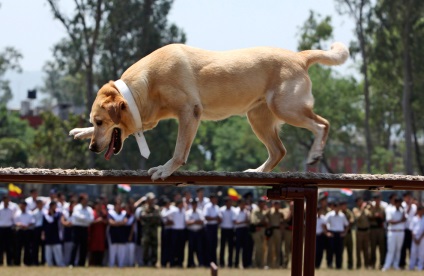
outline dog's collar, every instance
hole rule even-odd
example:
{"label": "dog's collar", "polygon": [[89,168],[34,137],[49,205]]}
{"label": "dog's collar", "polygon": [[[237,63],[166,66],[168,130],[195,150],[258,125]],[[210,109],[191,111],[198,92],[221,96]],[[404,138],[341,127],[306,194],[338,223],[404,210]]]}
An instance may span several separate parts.
{"label": "dog's collar", "polygon": [[120,79],[114,82],[114,83],[118,90],[127,102],[131,114],[135,122],[135,126],[138,131],[134,133],[141,155],[147,159],[150,155],[150,151],[143,133],[142,127],[142,123],[139,111],[131,91],[124,81]]}

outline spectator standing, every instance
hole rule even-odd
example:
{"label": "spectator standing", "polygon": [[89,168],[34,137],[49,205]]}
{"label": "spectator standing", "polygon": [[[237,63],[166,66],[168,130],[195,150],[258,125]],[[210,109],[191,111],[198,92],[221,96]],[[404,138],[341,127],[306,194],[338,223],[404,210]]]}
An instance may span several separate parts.
{"label": "spectator standing", "polygon": [[342,199],[339,203],[340,207],[341,212],[342,211],[346,218],[349,223],[349,228],[343,240],[343,245],[347,252],[347,266],[349,270],[353,269],[353,240],[352,229],[354,226],[355,222],[355,218],[353,213],[347,206],[347,201]]}
{"label": "spectator standing", "polygon": [[173,252],[171,262],[171,267],[178,267],[182,268],[184,260],[184,252],[186,237],[185,229],[186,223],[184,204],[183,200],[180,199],[175,202],[176,207],[169,215],[170,220],[173,222],[172,227],[172,246]]}
{"label": "spectator standing", "polygon": [[283,241],[284,245],[283,249],[284,249],[283,255],[282,266],[283,268],[287,268],[289,263],[292,246],[292,241],[293,219],[294,202],[290,201],[289,203],[288,201],[288,207],[287,207],[283,209],[284,216],[284,220]]}
{"label": "spectator standing", "polygon": [[225,248],[227,247],[228,250],[227,255],[227,267],[231,268],[233,265],[234,236],[234,224],[233,222],[235,215],[234,207],[232,205],[232,200],[228,197],[224,198],[225,205],[220,208],[220,215],[221,219],[220,228],[220,267],[226,267],[225,260]]}
{"label": "spectator standing", "polygon": [[[359,269],[362,267],[362,259],[363,257],[363,261],[365,268],[370,268],[369,259],[370,231],[369,232],[370,227],[370,223],[369,219],[371,215],[370,209],[370,205],[363,201],[362,198],[358,198],[355,200],[356,206],[353,210],[353,213],[355,217],[356,223],[356,268]],[[362,252],[362,258],[361,254]]]}
{"label": "spectator standing", "polygon": [[25,199],[25,201],[27,204],[27,210],[31,212],[35,210],[37,207],[38,193],[37,189],[31,189],[30,192],[30,196]]}
{"label": "spectator standing", "polygon": [[246,203],[244,199],[240,199],[238,202],[238,208],[235,209],[234,223],[235,233],[236,252],[235,253],[235,268],[239,268],[240,251],[242,254],[242,264],[245,269],[250,267],[251,263],[252,256],[251,252],[248,247],[249,240],[250,236],[249,230],[250,216],[250,212],[246,208]]}
{"label": "spectator standing", "polygon": [[33,228],[35,221],[33,216],[27,210],[27,204],[23,199],[19,204],[19,209],[16,213],[13,220],[15,225],[16,233],[16,248],[15,265],[20,266],[21,264],[21,260],[22,248],[24,252],[24,256],[23,261],[26,266],[32,265],[32,257],[31,252],[33,232]]}
{"label": "spectator standing", "polygon": [[164,198],[163,203],[164,205],[161,211],[162,228],[161,235],[161,267],[166,267],[170,264],[172,257],[171,253],[172,251],[172,225],[173,223],[169,216],[170,212],[172,212],[176,207],[172,205],[168,198]]}
{"label": "spectator standing", "polygon": [[61,219],[63,234],[63,257],[64,263],[66,266],[73,265],[76,263],[71,263],[71,259],[73,244],[73,230],[71,218],[73,210],[73,209],[76,205],[76,201],[71,200],[70,203],[69,207],[64,209],[62,213]]}
{"label": "spectator standing", "polygon": [[[35,221],[33,234],[32,261],[33,265],[38,265],[42,264],[42,266],[45,262],[45,255],[44,242],[42,239],[42,230],[44,215],[44,203],[42,200],[38,199],[36,201],[36,207],[34,210],[30,211]],[[40,247],[41,249],[41,261],[40,258]],[[27,204],[27,210],[29,210],[28,206]]]}
{"label": "spectator standing", "polygon": [[77,253],[79,252],[78,261],[78,266],[85,266],[87,256],[88,240],[88,228],[94,219],[92,207],[88,206],[88,196],[84,194],[79,196],[79,203],[73,209],[71,218],[73,231],[73,244],[70,263],[74,265],[77,257]]}
{"label": "spectator standing", "polygon": [[258,207],[252,211],[251,216],[251,223],[255,229],[252,234],[254,243],[255,258],[254,263],[255,261],[255,267],[260,269],[264,268],[265,244],[265,230],[268,224],[267,215],[265,208],[265,201],[261,198],[258,203]]}
{"label": "spectator standing", "polygon": [[150,192],[146,194],[146,202],[143,206],[140,215],[140,219],[142,227],[142,239],[143,257],[143,261],[144,265],[149,266],[156,267],[157,260],[158,256],[157,254],[158,248],[158,228],[161,223],[161,219],[159,207],[155,203],[155,195]]}
{"label": "spectator standing", "polygon": [[402,246],[405,233],[405,225],[406,219],[405,212],[401,205],[402,200],[397,198],[394,201],[394,206],[389,206],[386,210],[386,217],[388,226],[387,245],[387,252],[384,267],[383,265],[382,271],[387,271],[392,265],[396,270],[400,270],[399,263],[401,251]]}
{"label": "spectator standing", "polygon": [[418,271],[422,271],[424,268],[424,211],[424,207],[421,206],[417,208],[417,214],[411,221],[410,225],[410,229],[412,233],[412,241],[410,258],[409,265],[409,269],[414,270],[416,266]]}
{"label": "spectator standing", "polygon": [[116,263],[117,266],[122,268],[125,264],[126,252],[126,243],[128,239],[125,234],[125,225],[128,220],[125,209],[123,211],[123,205],[119,200],[115,204],[114,209],[109,210],[108,214],[109,230],[110,243],[109,252],[109,267],[113,267]]}
{"label": "spectator standing", "polygon": [[136,234],[137,234],[135,229],[136,225],[134,211],[133,206],[129,201],[126,207],[126,212],[127,222],[124,227],[124,234],[127,239],[126,242],[126,265],[130,267],[134,267],[135,263],[136,243],[135,244]]}
{"label": "spectator standing", "polygon": [[104,255],[106,248],[106,232],[108,221],[108,215],[103,207],[101,200],[96,200],[94,207],[93,214],[94,219],[92,223],[89,227],[89,231],[88,236],[89,241],[88,245],[90,254],[89,261],[89,266],[102,266],[103,264]]}
{"label": "spectator standing", "polygon": [[327,239],[326,238],[326,224],[324,215],[322,213],[322,209],[321,211],[318,207],[317,210],[317,214],[316,235],[316,243],[315,268],[318,269],[320,268],[326,243]]}
{"label": "spectator standing", "polygon": [[0,265],[3,265],[3,258],[5,253],[6,255],[7,265],[12,267],[13,263],[13,232],[12,228],[14,224],[13,218],[14,216],[14,211],[10,204],[10,200],[8,196],[3,196],[2,203],[0,206]]}
{"label": "spectator standing", "polygon": [[373,203],[370,209],[370,215],[369,219],[370,223],[370,246],[371,244],[370,253],[370,267],[375,268],[377,260],[377,256],[376,251],[378,246],[379,254],[379,264],[378,269],[382,269],[385,260],[386,250],[386,242],[385,219],[385,208],[381,204],[381,195],[378,193],[373,195]]}
{"label": "spectator standing", "polygon": [[220,215],[219,217],[220,210],[217,204],[218,199],[216,195],[212,194],[210,196],[210,203],[206,204],[203,210],[203,215],[206,221],[205,230],[207,247],[206,248],[206,264],[213,262],[217,265],[217,255],[218,233],[218,226],[221,221]]}
{"label": "spectator standing", "polygon": [[203,235],[204,222],[204,218],[201,210],[198,209],[197,206],[198,205],[196,200],[191,200],[190,204],[192,208],[186,212],[185,216],[188,233],[188,245],[189,249],[188,254],[188,262],[187,267],[191,268],[196,266],[194,260],[194,255],[195,253],[197,258],[198,266],[205,266],[204,260]]}
{"label": "spectator standing", "polygon": [[267,231],[270,231],[270,236],[268,239],[268,248],[267,261],[267,265],[272,268],[277,268],[280,266],[281,260],[282,236],[282,231],[284,227],[284,216],[281,210],[281,205],[280,201],[276,200],[273,202],[273,206],[268,213],[268,220],[270,225]]}
{"label": "spectator standing", "polygon": [[196,199],[198,205],[198,209],[202,211],[205,205],[210,202],[210,200],[209,198],[204,196],[204,188],[197,188],[196,192],[197,196]]}
{"label": "spectator standing", "polygon": [[44,240],[45,248],[45,255],[46,261],[48,266],[53,266],[54,264],[61,267],[64,266],[62,251],[62,245],[60,235],[60,223],[62,214],[56,211],[57,207],[57,203],[55,201],[51,201],[49,205],[49,210],[43,215],[42,239]]}
{"label": "spectator standing", "polygon": [[417,212],[417,205],[413,203],[413,199],[412,194],[409,190],[403,194],[403,199],[402,206],[405,212],[406,219],[405,226],[405,234],[403,242],[402,247],[399,266],[402,269],[404,269],[406,265],[407,253],[408,252],[410,256],[411,254],[412,237],[412,233],[410,229],[410,225]]}
{"label": "spectator standing", "polygon": [[349,223],[346,217],[340,209],[338,202],[333,202],[333,210],[327,213],[325,217],[326,225],[326,230],[329,241],[330,247],[329,258],[327,259],[329,268],[334,267],[332,266],[334,255],[336,262],[336,268],[341,270],[343,259],[343,240],[349,228]]}

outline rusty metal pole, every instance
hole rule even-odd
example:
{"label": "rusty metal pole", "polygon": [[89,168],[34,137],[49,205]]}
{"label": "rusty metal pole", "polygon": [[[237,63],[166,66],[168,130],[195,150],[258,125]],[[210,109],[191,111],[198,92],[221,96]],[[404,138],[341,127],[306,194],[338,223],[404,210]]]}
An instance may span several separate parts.
{"label": "rusty metal pole", "polygon": [[293,235],[292,242],[292,267],[291,276],[302,276],[303,256],[303,243],[304,221],[304,198],[298,199],[294,199],[293,227],[292,234]]}
{"label": "rusty metal pole", "polygon": [[315,264],[316,242],[316,225],[317,221],[316,217],[317,211],[317,195],[318,191],[316,187],[312,187],[308,188],[305,188],[306,208],[306,214],[305,219],[306,223],[305,225],[305,229],[304,261],[303,268],[304,276],[314,276],[315,272]]}

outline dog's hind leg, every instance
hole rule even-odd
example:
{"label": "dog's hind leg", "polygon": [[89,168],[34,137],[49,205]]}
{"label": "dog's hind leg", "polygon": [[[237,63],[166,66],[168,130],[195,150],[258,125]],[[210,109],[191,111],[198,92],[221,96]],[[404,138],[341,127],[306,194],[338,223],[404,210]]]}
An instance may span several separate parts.
{"label": "dog's hind leg", "polygon": [[308,129],[314,134],[314,141],[308,155],[307,162],[308,166],[314,164],[321,159],[328,135],[330,126],[329,122],[325,119],[313,112],[313,97],[311,91],[311,85],[309,79],[298,80],[284,85],[283,89],[278,92],[272,94],[268,99],[268,105],[272,112],[281,120],[291,125]]}
{"label": "dog's hind leg", "polygon": [[280,123],[276,117],[272,113],[269,109],[265,102],[259,106],[249,111],[247,114],[248,119],[253,131],[256,135],[266,147],[269,155],[268,159],[259,167],[256,169],[251,169],[245,171],[249,172],[268,172],[272,170],[283,158],[286,152],[285,148],[279,137]]}
{"label": "dog's hind leg", "polygon": [[185,106],[178,116],[179,123],[177,140],[175,149],[173,157],[167,162],[164,165],[152,168],[148,170],[148,174],[151,175],[151,180],[164,179],[171,175],[173,172],[186,163],[192,143],[195,137],[198,128],[200,123],[200,119],[202,111],[200,104],[194,104]]}

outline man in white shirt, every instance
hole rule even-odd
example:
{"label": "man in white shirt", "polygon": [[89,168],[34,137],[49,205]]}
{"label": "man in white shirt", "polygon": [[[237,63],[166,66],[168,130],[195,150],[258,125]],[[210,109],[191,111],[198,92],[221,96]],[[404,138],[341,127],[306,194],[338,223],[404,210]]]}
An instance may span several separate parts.
{"label": "man in white shirt", "polygon": [[234,236],[234,223],[233,221],[235,217],[235,213],[234,208],[232,205],[232,201],[229,197],[225,197],[224,200],[225,205],[220,208],[220,213],[221,221],[220,226],[221,230],[220,241],[220,267],[226,267],[224,258],[225,256],[225,247],[229,248],[228,249],[227,265],[230,269],[233,265],[233,258]]}
{"label": "man in white shirt", "polygon": [[316,235],[316,251],[315,264],[315,268],[318,269],[320,268],[326,243],[327,239],[326,238],[326,223],[324,215],[321,213],[325,212],[321,209],[317,207],[317,214]]}
{"label": "man in white shirt", "polygon": [[338,202],[334,202],[333,207],[334,209],[326,214],[325,219],[326,223],[326,227],[327,237],[329,238],[330,248],[330,258],[326,260],[329,262],[330,269],[332,267],[333,257],[335,254],[336,264],[336,269],[341,269],[343,260],[342,258],[343,254],[343,244],[344,238],[349,228],[349,223],[342,211],[340,210],[340,206]]}
{"label": "man in white shirt", "polygon": [[27,209],[28,211],[32,211],[36,209],[37,207],[36,200],[37,202],[38,197],[38,193],[37,189],[31,189],[30,192],[30,196],[25,199],[25,201],[27,204]]}
{"label": "man in white shirt", "polygon": [[418,271],[422,271],[424,268],[424,207],[420,206],[417,210],[417,214],[412,220],[410,225],[410,229],[412,233],[412,241],[410,258],[409,265],[409,269],[414,270],[416,266]]}
{"label": "man in white shirt", "polygon": [[108,215],[109,229],[108,233],[110,238],[109,259],[109,267],[113,267],[116,263],[118,267],[122,267],[125,265],[126,249],[126,244],[128,241],[128,237],[125,237],[124,232],[125,232],[124,228],[128,220],[126,211],[124,209],[125,206],[118,201],[115,204],[114,209],[108,211]]}
{"label": "man in white shirt", "polygon": [[173,206],[168,198],[163,198],[163,206],[161,210],[162,229],[161,234],[161,267],[165,268],[170,264],[172,256],[172,227],[173,221],[169,218],[169,214],[178,207]]}
{"label": "man in white shirt", "polygon": [[[45,262],[44,252],[45,252],[42,239],[41,238],[43,222],[44,212],[44,203],[41,199],[37,199],[36,202],[36,207],[31,213],[34,218],[35,223],[34,224],[33,246],[32,251],[32,261],[33,265],[37,265],[44,264]],[[39,255],[40,251],[40,248],[41,248],[42,255],[41,253],[41,260]],[[27,205],[27,210],[31,209],[30,208],[29,209]]]}
{"label": "man in white shirt", "polygon": [[24,251],[24,257],[23,261],[26,266],[32,265],[32,261],[31,250],[32,244],[33,228],[35,221],[34,217],[27,211],[27,204],[23,199],[19,204],[20,210],[16,212],[14,218],[14,222],[16,230],[16,254],[15,265],[20,266],[21,264],[21,260],[22,248]]}
{"label": "man in white shirt", "polygon": [[210,200],[209,198],[204,196],[204,188],[201,187],[196,190],[197,195],[196,199],[198,206],[197,208],[202,211],[205,205],[210,202]]}
{"label": "man in white shirt", "polygon": [[14,223],[13,219],[14,215],[14,210],[11,208],[9,196],[3,196],[3,199],[0,205],[0,266],[4,265],[3,264],[3,257],[6,253],[7,265],[12,267],[13,263],[13,232],[12,228]]}
{"label": "man in white shirt", "polygon": [[78,199],[79,203],[75,206],[74,206],[71,218],[73,230],[73,244],[71,256],[71,265],[75,264],[77,252],[79,252],[78,262],[78,266],[85,266],[87,254],[88,238],[88,228],[94,219],[93,209],[88,205],[88,196],[85,194],[81,194]]}
{"label": "man in white shirt", "polygon": [[173,222],[172,227],[172,241],[173,257],[171,260],[171,267],[177,267],[182,268],[184,260],[184,252],[186,236],[185,233],[186,222],[184,205],[183,201],[180,199],[175,202],[176,208],[168,215],[169,219]]}
{"label": "man in white shirt", "polygon": [[205,224],[206,244],[207,244],[205,260],[206,260],[206,264],[210,264],[211,261],[217,264],[217,257],[216,255],[218,239],[218,225],[220,224],[221,220],[219,207],[217,205],[218,200],[216,194],[210,194],[210,203],[206,204],[203,210],[203,215],[205,219]]}
{"label": "man in white shirt", "polygon": [[410,227],[412,220],[416,214],[417,212],[417,206],[413,202],[412,192],[408,191],[403,194],[403,199],[402,206],[405,212],[406,219],[405,226],[405,233],[404,240],[402,246],[400,259],[399,266],[402,269],[404,269],[406,265],[406,260],[407,250],[409,253],[410,256],[411,254],[412,236],[412,231],[411,233]]}
{"label": "man in white shirt", "polygon": [[203,230],[204,226],[204,220],[203,216],[202,211],[197,208],[197,200],[191,200],[190,205],[192,208],[186,212],[185,216],[186,218],[186,222],[188,233],[188,245],[189,249],[188,254],[188,262],[187,267],[191,268],[196,266],[194,262],[194,253],[196,253],[197,258],[199,267],[205,265],[204,260],[204,250],[203,245],[204,239],[203,241],[204,234]]}
{"label": "man in white shirt", "polygon": [[247,268],[250,266],[252,257],[250,253],[249,257],[248,240],[250,237],[249,230],[250,216],[250,212],[246,208],[246,203],[244,199],[240,199],[238,202],[238,208],[235,208],[235,213],[233,223],[234,221],[235,237],[236,248],[235,263],[234,262],[235,268],[239,268],[240,250],[242,253],[242,260],[243,268]]}
{"label": "man in white shirt", "polygon": [[392,265],[396,270],[400,270],[399,263],[401,250],[405,233],[404,234],[406,218],[404,209],[401,206],[402,200],[397,197],[394,201],[394,206],[386,208],[386,220],[388,225],[387,230],[387,252],[384,265],[381,271],[387,271]]}

